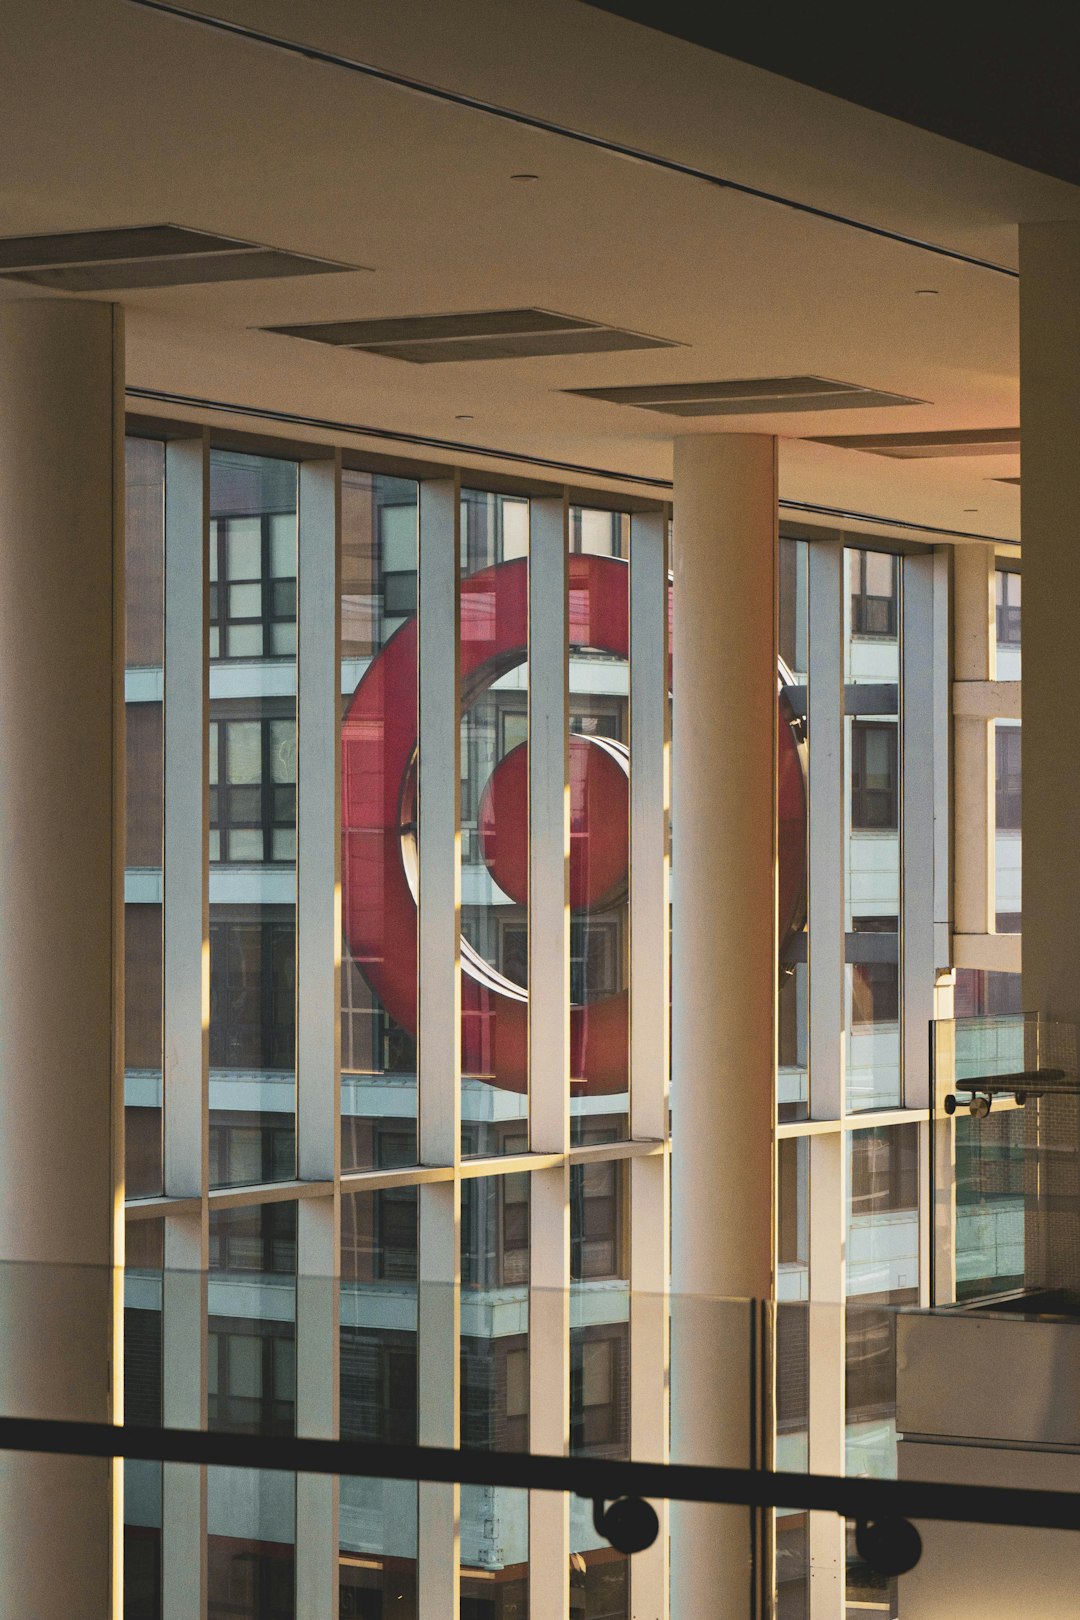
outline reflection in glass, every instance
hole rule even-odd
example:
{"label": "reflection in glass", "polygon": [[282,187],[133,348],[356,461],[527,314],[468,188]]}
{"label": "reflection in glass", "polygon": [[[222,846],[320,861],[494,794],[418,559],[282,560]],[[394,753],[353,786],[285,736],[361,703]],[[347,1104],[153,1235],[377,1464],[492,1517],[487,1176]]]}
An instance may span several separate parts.
{"label": "reflection in glass", "polygon": [[[571,1264],[570,1333],[570,1450],[575,1454],[616,1459],[629,1458],[630,1418],[629,1166],[626,1160],[584,1163],[570,1167]],[[570,1563],[571,1614],[623,1617],[628,1615],[629,1561],[598,1536],[592,1523],[591,1504],[572,1497],[570,1507],[571,1558]],[[620,1121],[615,1120],[607,1140],[614,1140]]]}
{"label": "reflection in glass", "polygon": [[995,726],[995,925],[998,933],[1019,933],[1021,929],[1022,895],[1022,845],[1021,841],[1022,773],[1022,729],[1019,721],[997,720]]}
{"label": "reflection in glass", "polygon": [[341,990],[342,1106],[342,1168],[363,1169],[416,1163],[416,899],[405,850],[416,815],[405,807],[414,788],[417,723],[417,577],[418,491],[416,482],[346,470],[342,478],[342,578],[340,607],[342,652],[343,928]]}
{"label": "reflection in glass", "polygon": [[1001,680],[1017,680],[1021,678],[1021,640],[1022,618],[1021,591],[1022,578],[1020,573],[998,567],[995,574],[996,597],[996,679]]}
{"label": "reflection in glass", "polygon": [[506,1152],[528,1116],[526,1043],[528,972],[528,586],[529,502],[470,490],[461,492],[461,663],[462,691],[461,776],[462,924],[462,1149],[467,1155]]}
{"label": "reflection in glass", "polygon": [[[129,1424],[155,1428],[162,1422],[162,1277],[164,1221],[144,1220],[128,1224],[124,1284],[124,1420]],[[124,1515],[124,1620],[159,1620],[161,1609],[162,1464],[130,1458],[123,1467]]]}
{"label": "reflection in glass", "polygon": [[[462,1183],[461,1244],[462,1278],[461,1317],[461,1446],[480,1450],[527,1451],[529,1446],[530,1312],[528,1286],[530,1251],[529,1176],[517,1175],[469,1178]],[[461,1574],[462,1612],[499,1616],[505,1620],[527,1613],[528,1539],[528,1492],[507,1487],[461,1486]],[[467,1604],[492,1604],[490,1608],[467,1608]]]}
{"label": "reflection in glass", "polygon": [[629,770],[629,518],[623,514],[576,508],[571,511],[570,617],[571,955],[572,1052],[571,1137],[574,1143],[628,1136],[628,1000]]}
{"label": "reflection in glass", "polygon": [[[208,1279],[208,1428],[235,1433],[292,1436],[296,1426],[297,1204],[284,1202],[212,1212],[210,1219],[210,1275]],[[295,1610],[296,1479],[286,1472],[214,1466],[207,1469],[208,1616],[216,1620],[237,1616],[244,1620],[292,1620]]]}
{"label": "reflection in glass", "polygon": [[894,1477],[896,1465],[895,1400],[895,1315],[888,1307],[919,1303],[918,1165],[920,1132],[916,1123],[854,1131],[849,1138],[849,1194],[846,1240],[847,1284],[846,1351],[847,1472]]}
{"label": "reflection in glass", "polygon": [[955,1114],[956,1216],[955,1259],[957,1300],[963,1300],[1023,1288],[1025,1279],[1025,1182],[1030,1180],[1029,1157],[1030,1119],[1024,1110],[993,1111],[986,1119],[976,1119],[962,1109]]}
{"label": "reflection in glass", "polygon": [[[344,1195],[341,1210],[341,1439],[409,1445],[417,1444],[417,1320],[418,1206],[415,1186]],[[416,1620],[417,1490],[412,1482],[353,1476],[341,1479],[340,1514],[340,1614],[385,1614]]]}
{"label": "reflection in glass", "polygon": [[809,1291],[809,1138],[782,1138],[777,1145],[777,1223],[778,1295],[782,1300],[807,1299]]}
{"label": "reflection in glass", "polygon": [[216,450],[211,454],[209,567],[210,582],[210,987],[211,1185],[236,1185],[292,1178],[295,1173],[296,603],[297,553],[295,463]]}
{"label": "reflection in glass", "polygon": [[776,1620],[808,1620],[810,1583],[809,1560],[809,1522],[806,1513],[778,1511],[776,1518]]}
{"label": "reflection in glass", "polygon": [[[779,944],[777,1023],[778,1053],[777,1092],[778,1116],[781,1121],[808,1117],[809,1006],[806,899],[809,891],[804,782],[809,763],[809,739],[806,721],[809,685],[808,662],[808,543],[782,537],[779,549],[779,651],[781,670],[780,725],[787,729],[796,748],[788,748],[783,730],[779,736],[778,791],[781,934]],[[798,899],[793,912],[791,896]]]}
{"label": "reflection in glass", "polygon": [[126,793],[124,1041],[125,1045],[125,1172],[127,1197],[157,1196],[162,1192],[162,998],[163,734],[164,445],[157,441],[129,438],[126,442],[125,657]]}

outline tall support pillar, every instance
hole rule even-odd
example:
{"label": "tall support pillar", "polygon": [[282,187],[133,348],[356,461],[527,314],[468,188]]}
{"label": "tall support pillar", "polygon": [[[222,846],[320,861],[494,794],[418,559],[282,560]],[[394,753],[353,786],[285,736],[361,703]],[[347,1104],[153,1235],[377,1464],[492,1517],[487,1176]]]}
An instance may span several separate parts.
{"label": "tall support pillar", "polygon": [[[1075,542],[1080,483],[1080,380],[1075,371],[1076,344],[1080,341],[1080,223],[1021,226],[1021,424],[1023,439],[1022,528],[1024,561],[1022,723],[1023,984],[1024,1006],[1050,1019],[1080,1025],[1080,857],[1076,837],[1076,806],[1080,799],[1080,766],[1073,729],[1080,678],[1072,655],[1080,609],[1080,561]],[[1045,1282],[1048,1256],[1057,1286],[1080,1287],[1078,1179],[1071,1157],[1046,1157],[1041,1193],[1046,1208],[1026,1224],[1025,1281]],[[1049,1032],[1042,1049],[1075,1066],[1080,1056],[1074,1034],[1063,1041]]]}
{"label": "tall support pillar", "polygon": [[[746,1309],[701,1298],[768,1299],[773,1287],[773,1229],[776,924],[775,760],[777,705],[777,455],[775,438],[761,435],[697,436],[675,441],[672,823],[673,831],[672,1459],[681,1463],[745,1464],[756,1459],[751,1394],[752,1326]],[[753,1613],[755,1523],[747,1510],[672,1504],[672,1613],[707,1619]]]}
{"label": "tall support pillar", "polygon": [[[0,1410],[24,1415],[107,1421],[122,1412],[120,1337],[122,1303],[111,1268],[122,1259],[122,1026],[118,1016],[122,957],[123,649],[123,311],[97,302],[32,300],[0,309],[0,711],[4,765],[0,805],[0,1060],[0,1261],[31,1264],[5,1267],[0,1299]],[[8,1454],[0,1455],[0,1615],[35,1620],[70,1613],[96,1617],[119,1613],[120,1475],[108,1461]]]}
{"label": "tall support pillar", "polygon": [[1021,423],[1023,439],[1022,523],[1024,572],[1023,591],[1023,948],[1024,1006],[1055,1019],[1080,1022],[1080,856],[1076,841],[1076,806],[1080,798],[1080,757],[1070,731],[1080,689],[1080,673],[1071,654],[1080,617],[1080,558],[1075,539],[1080,497],[1080,378],[1074,361],[1080,337],[1080,224],[1059,223],[1020,226]]}

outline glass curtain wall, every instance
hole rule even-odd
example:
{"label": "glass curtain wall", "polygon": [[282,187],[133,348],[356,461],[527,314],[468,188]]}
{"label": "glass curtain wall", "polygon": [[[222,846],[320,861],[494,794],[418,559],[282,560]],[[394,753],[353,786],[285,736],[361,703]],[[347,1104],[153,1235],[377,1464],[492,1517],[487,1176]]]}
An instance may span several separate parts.
{"label": "glass curtain wall", "polygon": [[[543,1357],[563,1365],[572,1446],[598,1455],[626,1455],[630,1442],[630,1238],[635,1182],[625,1155],[656,1153],[630,1139],[628,1007],[630,518],[601,508],[569,508],[565,604],[552,600],[549,633],[570,648],[571,981],[565,1014],[574,1055],[566,1078],[566,1150],[543,1156],[550,1191],[563,1185],[564,1238],[557,1222],[534,1232],[526,1051],[521,1041],[528,995],[528,605],[530,502],[524,497],[468,489],[461,497],[461,940],[482,994],[462,999],[462,1151],[507,1167],[464,1176],[455,1158],[418,1167],[418,1121],[442,1084],[417,1061],[418,666],[425,628],[416,615],[423,548],[447,537],[419,534],[420,480],[211,445],[207,474],[186,454],[169,544],[206,551],[207,709],[190,727],[203,741],[209,912],[202,950],[207,1001],[208,1160],[200,1168],[198,1029],[192,1029],[172,1183],[205,1188],[182,1204],[191,1243],[205,1231],[210,1274],[201,1314],[208,1348],[202,1393],[212,1427],[283,1435],[295,1432],[306,1367],[340,1381],[333,1426],[346,1438],[415,1440],[443,1396],[418,1373],[426,1327],[442,1370],[456,1365],[453,1397],[463,1444],[519,1448],[530,1443],[534,1286],[539,1276],[572,1280],[573,1308],[544,1318]],[[161,1200],[130,1225],[128,1386],[133,1411],[167,1411],[179,1336],[192,1326],[170,1312],[162,1221],[182,1208],[161,1192],[163,520],[171,464],[161,443],[133,444],[129,508],[129,1196]],[[312,1482],[211,1469],[207,1477],[207,1612],[285,1620],[310,1585],[315,1551],[295,1542],[300,1493]],[[326,828],[333,806],[322,786],[305,794],[298,686],[309,723],[341,731],[340,1152],[334,1176],[298,1182],[319,1100],[338,1081],[307,1064],[303,1053],[334,1050],[304,1034],[298,958],[312,985],[312,895],[335,903],[316,864],[297,859],[314,824]],[[416,1614],[421,1589],[444,1578],[450,1546],[421,1533],[422,1503],[415,1486],[350,1477],[328,1515],[319,1558],[330,1561],[342,1614]],[[478,1620],[522,1620],[533,1588],[550,1577],[529,1562],[530,1503],[525,1493],[461,1493],[460,1612]],[[629,1614],[632,1572],[576,1510],[559,1560],[570,1613],[619,1620]],[[160,1561],[161,1478],[132,1479],[128,1497],[129,1613],[156,1616],[178,1600]],[[321,479],[340,505],[340,587],[316,612],[335,529],[310,495]],[[315,1276],[340,1271],[337,1333],[312,1327]],[[644,553],[654,618],[668,614],[665,552]],[[184,572],[184,617],[173,625],[173,647],[198,631],[198,574]],[[424,1304],[423,1288],[462,1288],[461,1326]],[[449,1252],[438,1222],[421,1218],[430,1192],[461,1245]],[[340,644],[339,675],[321,696],[313,675]],[[663,1401],[665,1369],[640,1367],[639,1387]],[[666,1071],[639,1075],[635,1095],[666,1094]],[[646,780],[662,780],[663,737],[641,732],[654,756]],[[664,524],[652,517],[642,544],[663,547]],[[184,937],[189,976],[199,958],[195,933]],[[340,1223],[331,1232],[323,1217],[340,1193]],[[199,783],[176,785],[188,815]],[[510,1008],[510,1044],[492,1034]]]}
{"label": "glass curtain wall", "polygon": [[[632,571],[663,532],[616,511],[571,506],[568,526],[571,908],[567,1150],[529,1162],[529,1078],[523,1040],[528,995],[528,601],[530,500],[470,487],[460,499],[462,725],[460,794],[462,979],[461,1163],[418,1164],[418,1119],[446,1102],[444,1085],[417,1057],[417,663],[424,632],[415,604],[427,537],[420,528],[422,480],[348,467],[340,477],[341,586],[310,634],[342,655],[321,702],[341,737],[341,1157],[334,1177],[293,1187],[297,1172],[297,890],[312,880],[295,856],[307,817],[327,817],[326,794],[305,796],[297,734],[297,588],[320,541],[304,531],[303,466],[230,448],[212,452],[209,535],[209,1088],[212,1197],[200,1200],[210,1237],[208,1404],[215,1424],[292,1432],[303,1369],[296,1256],[324,1201],[340,1195],[340,1220],[321,1253],[341,1278],[337,1330],[317,1347],[340,1376],[339,1431],[348,1438],[416,1438],[439,1395],[420,1381],[425,1286],[462,1277],[461,1327],[439,1349],[464,1445],[519,1447],[532,1441],[536,1280],[561,1275],[571,1283],[569,1315],[542,1351],[563,1360],[570,1446],[585,1455],[631,1455],[643,1401],[664,1401],[663,1360],[629,1366],[635,1234],[662,1217],[633,1160],[657,1148],[636,1138],[628,1105],[664,1095],[666,1073],[630,1073],[634,1036],[627,1017],[628,916],[635,892],[628,842]],[[903,876],[904,662],[919,654],[945,679],[931,624],[904,619],[904,559],[860,538],[801,531],[783,536],[780,597],[781,847],[779,1236],[781,1321],[780,1453],[829,1470],[829,1432],[874,1471],[892,1466],[884,1305],[925,1296],[918,1224],[925,1219],[926,1112],[901,1077],[901,940],[918,918]],[[127,684],[131,810],[126,899],[132,940],[161,934],[161,588],[163,448],[151,443],[132,452]],[[415,1486],[345,1479],[325,1538],[344,1613],[410,1615],[450,1552],[424,1529]],[[291,1615],[306,1550],[294,1545],[299,1481],[284,1480],[275,1496],[210,1481],[210,1600],[215,1613]],[[555,1575],[529,1555],[530,1502],[518,1492],[462,1494],[461,1615],[522,1620],[533,1589]],[[161,1195],[161,968],[144,942],[128,990],[129,1197]],[[576,1506],[557,1563],[574,1617],[629,1620],[642,1561],[614,1556]],[[130,1389],[151,1409],[168,1359],[159,1305],[161,1249],[143,1212],[131,1226],[133,1270]],[[802,1613],[816,1525],[796,1514],[777,1523],[782,1613]],[[159,1507],[151,1479],[129,1500],[131,1592],[153,1592]],[[814,1301],[851,1301],[847,1347],[816,1339],[808,1326]],[[564,1178],[565,1239],[536,1190],[553,1165]],[[836,996],[835,1050],[811,1017],[827,992]],[[835,1390],[840,1420],[809,1401],[810,1388]],[[831,1385],[806,1375],[823,1356]],[[648,611],[669,613],[666,585]]]}

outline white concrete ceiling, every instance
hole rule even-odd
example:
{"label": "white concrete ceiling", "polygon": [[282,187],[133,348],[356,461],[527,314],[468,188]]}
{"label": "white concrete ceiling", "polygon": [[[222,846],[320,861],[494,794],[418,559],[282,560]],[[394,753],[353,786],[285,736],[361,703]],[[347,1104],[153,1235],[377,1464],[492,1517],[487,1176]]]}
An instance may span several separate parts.
{"label": "white concrete ceiling", "polygon": [[[1018,456],[899,462],[806,442],[811,435],[1011,426],[1018,421],[1016,279],[584,143],[120,0],[8,0],[4,13],[5,96],[0,112],[0,235],[170,222],[372,267],[339,275],[117,293],[128,310],[128,379],[136,387],[490,448],[662,481],[670,477],[672,432],[763,430],[782,434],[782,497],[1009,540],[1018,536],[1019,490],[995,480],[1019,473]],[[1010,268],[1018,219],[1080,216],[1079,190],[567,0],[368,0],[191,0],[198,10],[376,67]],[[674,338],[682,347],[628,353],[419,367],[256,331],[262,325],[532,306]],[[683,421],[566,395],[562,389],[812,373],[918,397],[925,406]],[[0,298],[42,295],[0,280]]]}

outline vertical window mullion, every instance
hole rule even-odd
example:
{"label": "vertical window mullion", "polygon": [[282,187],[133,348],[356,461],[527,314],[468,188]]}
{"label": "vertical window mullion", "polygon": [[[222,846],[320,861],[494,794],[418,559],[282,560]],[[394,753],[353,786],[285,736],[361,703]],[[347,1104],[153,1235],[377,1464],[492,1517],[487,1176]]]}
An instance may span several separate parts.
{"label": "vertical window mullion", "polygon": [[[330,1180],[335,1185],[332,1196],[299,1200],[297,1211],[296,1356],[296,1430],[299,1435],[336,1439],[340,1432],[340,924],[338,899],[341,870],[340,712],[341,460],[339,454],[299,465],[297,526],[296,891],[295,997],[297,1100],[297,1176],[302,1180]],[[336,1615],[339,1583],[339,1479],[299,1474],[296,1480],[296,1613]],[[273,721],[262,719],[262,795],[265,859],[274,858]],[[271,518],[263,517],[263,589],[264,651],[274,651],[266,621]]]}
{"label": "vertical window mullion", "polygon": [[935,954],[935,823],[935,683],[940,667],[941,649],[935,646],[935,558],[931,551],[903,559],[901,602],[900,764],[901,828],[901,1052],[902,1099],[907,1106],[927,1108],[930,1102],[928,1031],[934,1012]]}
{"label": "vertical window mullion", "polygon": [[[840,539],[810,543],[808,553],[809,886],[808,939],[809,985],[809,1094],[811,1119],[841,1121],[845,1106],[844,1013],[845,950],[844,839],[844,548]],[[808,1464],[813,1471],[843,1473],[845,1358],[843,1311],[844,1162],[847,1138],[838,1125],[837,1131],[810,1137],[808,1376]],[[845,1584],[845,1526],[836,1516],[814,1513],[809,1518],[811,1620],[830,1620],[843,1611]],[[814,1301],[822,1301],[833,1308],[814,1311]]]}
{"label": "vertical window mullion", "polygon": [[[629,662],[630,824],[630,1136],[667,1142],[669,1137],[670,965],[669,823],[670,819],[669,512],[665,510],[631,516],[629,556],[630,658]],[[635,1460],[665,1462],[669,1455],[667,1398],[670,1356],[667,1295],[670,1224],[669,1161],[666,1147],[660,1155],[632,1159],[629,1166],[630,1212],[630,1454]],[[668,1610],[668,1554],[667,1503],[654,1501],[661,1528],[655,1544],[630,1562],[632,1612],[664,1617]],[[615,1197],[619,1199],[621,1182],[616,1178]]]}
{"label": "vertical window mullion", "polygon": [[[171,442],[166,450],[164,727],[165,731],[165,813],[163,893],[164,983],[164,1194],[201,1200],[198,1213],[165,1218],[162,1338],[163,1422],[174,1427],[204,1429],[207,1421],[208,1363],[207,1312],[209,1132],[209,916],[208,763],[209,661],[208,657],[209,439],[205,429],[197,437]],[[204,1610],[207,1590],[206,1534],[207,1470],[165,1464],[162,1477],[162,1601],[165,1620]]]}
{"label": "vertical window mullion", "polygon": [[[419,892],[417,1061],[419,1162],[453,1166],[454,1180],[419,1187],[418,1379],[418,1443],[457,1447],[460,1436],[460,1156],[461,1152],[460,837],[460,476],[454,475],[420,482],[418,566],[418,695],[419,729],[418,886]],[[446,1620],[458,1613],[460,1585],[460,1486],[421,1481],[418,1490],[418,1620]]]}
{"label": "vertical window mullion", "polygon": [[[570,1071],[569,568],[571,508],[565,494],[531,501],[529,517],[528,662],[529,852],[528,930],[530,1143],[534,1151],[567,1153],[570,1142],[569,1081]],[[570,1245],[569,1166],[566,1160],[560,1166],[532,1173],[529,1332],[529,1449],[550,1454],[567,1454],[570,1441]],[[569,1608],[569,1498],[554,1493],[534,1492],[529,1495],[529,1611],[531,1620],[564,1620]]]}

